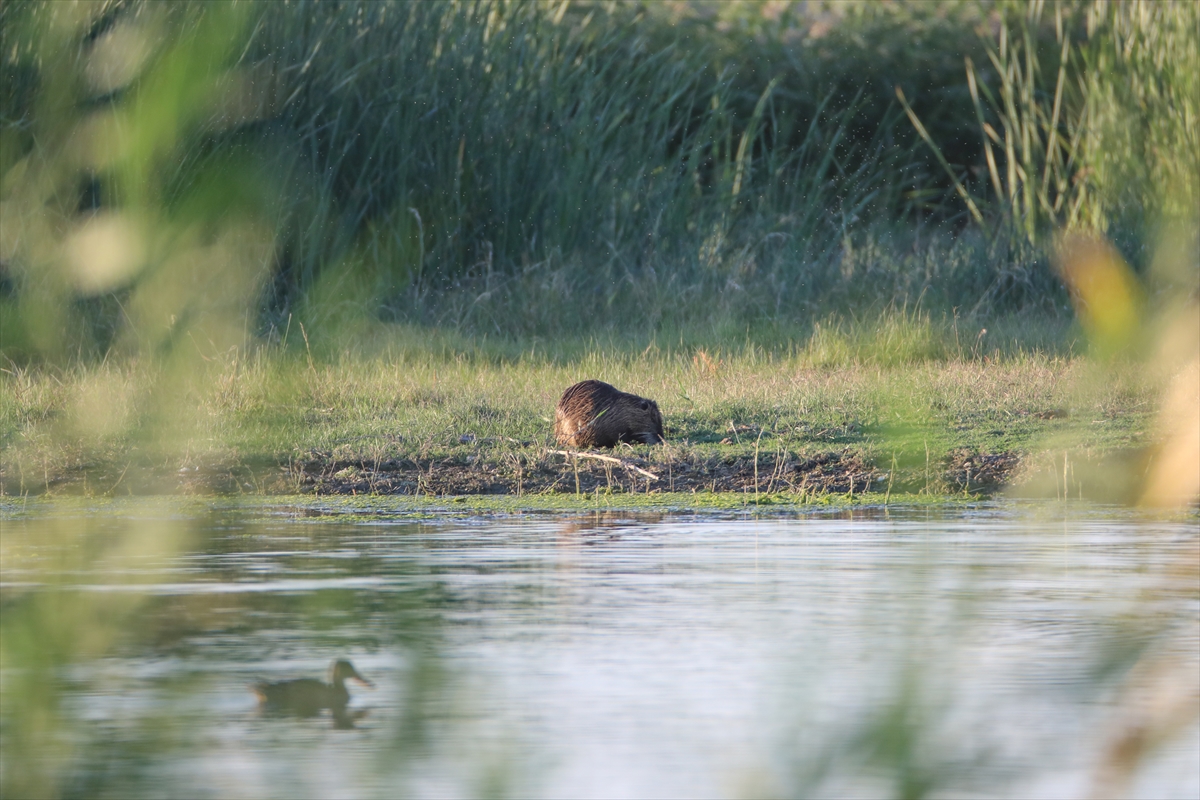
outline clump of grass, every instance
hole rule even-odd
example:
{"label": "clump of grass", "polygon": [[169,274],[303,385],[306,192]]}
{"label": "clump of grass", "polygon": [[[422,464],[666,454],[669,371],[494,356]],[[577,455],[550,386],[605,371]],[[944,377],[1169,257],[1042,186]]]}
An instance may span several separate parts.
{"label": "clump of grass", "polygon": [[945,330],[938,330],[927,314],[900,309],[888,311],[870,322],[856,321],[848,324],[836,319],[814,327],[814,332],[805,349],[804,356],[816,366],[834,366],[849,363],[869,363],[892,367],[946,359],[950,354]]}
{"label": "clump of grass", "polygon": [[777,81],[776,92],[794,112],[811,113],[824,97],[833,111],[854,106],[846,137],[853,141],[870,141],[882,133],[887,180],[869,206],[872,217],[896,217],[911,225],[962,213],[945,202],[952,187],[913,129],[904,122],[893,89],[900,83],[913,97],[913,104],[952,163],[963,166],[978,163],[983,156],[975,139],[971,102],[960,73],[964,57],[985,58],[989,8],[969,2],[927,3],[705,3],[653,4],[648,11],[691,39],[703,41],[715,50],[717,69],[729,69],[736,87],[735,102],[746,115],[768,79]]}
{"label": "clump of grass", "polygon": [[898,97],[917,130],[933,150],[977,224],[1037,247],[1055,230],[1080,228],[1145,238],[1146,227],[1164,215],[1175,220],[1193,218],[1200,199],[1200,128],[1196,123],[1200,110],[1196,73],[1200,70],[1200,12],[1193,3],[1056,4],[1050,19],[1043,4],[1000,4],[997,39],[986,48],[990,69],[966,59],[966,76],[986,160],[990,199],[973,192],[944,155],[942,143],[927,130],[898,87]]}
{"label": "clump of grass", "polygon": [[[640,448],[628,454],[665,478],[655,491],[689,488],[813,493],[872,489],[896,459],[895,491],[961,492],[965,483],[980,486],[978,463],[958,469],[972,454],[1017,456],[1052,431],[1070,432],[1082,448],[1126,447],[1148,438],[1154,383],[1133,372],[1103,403],[1079,405],[1071,387],[1083,364],[1030,353],[989,364],[956,354],[952,338],[933,346],[939,329],[919,314],[899,314],[883,337],[848,323],[833,323],[848,351],[822,363],[823,332],[790,350],[665,348],[607,350],[590,347],[561,360],[548,353],[519,353],[448,339],[440,343],[416,339],[403,346],[381,344],[355,352],[300,354],[273,347],[213,360],[196,379],[163,395],[174,380],[150,364],[134,371],[111,363],[52,375],[42,371],[5,375],[0,428],[5,444],[0,470],[5,493],[42,492],[91,493],[215,491],[283,493],[314,489],[418,493],[573,490],[550,435],[553,406],[564,388],[579,379],[599,378],[657,400],[664,411],[670,448]],[[107,402],[89,407],[89,424],[79,427],[79,401],[89,387]],[[590,464],[583,483],[630,487]],[[930,361],[924,348],[938,347],[946,360]]]}

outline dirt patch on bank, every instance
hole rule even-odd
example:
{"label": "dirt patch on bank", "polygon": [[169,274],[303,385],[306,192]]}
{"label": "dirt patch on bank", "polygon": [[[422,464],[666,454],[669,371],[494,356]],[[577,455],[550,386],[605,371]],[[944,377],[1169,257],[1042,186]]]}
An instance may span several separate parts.
{"label": "dirt patch on bank", "polygon": [[328,453],[314,452],[283,462],[193,465],[176,470],[150,464],[92,465],[50,474],[46,483],[26,474],[18,487],[10,474],[0,475],[6,495],[41,494],[47,491],[68,494],[188,494],[457,495],[505,495],[612,492],[618,493],[699,492],[830,494],[854,495],[866,492],[994,493],[1016,475],[1021,459],[1015,454],[982,454],[965,451],[952,451],[937,463],[908,468],[876,464],[851,449],[816,453],[704,454],[682,448],[654,451],[651,457],[625,450],[564,453],[551,448],[529,447],[497,452],[482,448],[477,453],[439,458],[406,458],[383,460],[337,458]]}
{"label": "dirt patch on bank", "polygon": [[492,495],[496,494],[626,492],[788,492],[812,494],[854,494],[869,491],[916,491],[992,493],[1002,487],[1020,464],[1016,454],[953,453],[929,475],[916,470],[887,469],[865,461],[861,455],[848,451],[822,453],[809,456],[772,456],[687,457],[650,460],[634,456],[584,453],[572,457],[552,451],[509,454],[502,459],[460,458],[375,462],[329,459],[318,456],[292,464],[274,490],[300,493],[351,494]]}
{"label": "dirt patch on bank", "polygon": [[652,462],[642,458],[614,457],[615,461],[597,460],[590,452],[571,457],[549,452],[512,455],[499,461],[455,459],[395,462],[327,461],[319,458],[296,464],[287,477],[297,491],[327,494],[363,493],[457,495],[470,494],[591,493],[597,490],[634,493],[711,491],[716,492],[791,491],[817,493],[846,493],[868,490],[887,478],[881,471],[848,453],[831,453],[807,459],[760,459],[757,468],[752,457],[693,459]]}

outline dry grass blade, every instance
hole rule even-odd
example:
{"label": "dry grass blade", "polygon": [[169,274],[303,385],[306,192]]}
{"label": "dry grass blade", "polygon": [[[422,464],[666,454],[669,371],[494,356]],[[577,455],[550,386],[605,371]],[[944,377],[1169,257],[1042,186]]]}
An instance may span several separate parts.
{"label": "dry grass blade", "polygon": [[598,454],[574,451],[556,450],[551,450],[548,452],[555,454],[574,459],[581,458],[586,458],[598,460],[603,462],[616,464],[626,469],[637,473],[651,480],[656,481],[660,480],[658,476],[637,466],[626,460],[615,457]]}

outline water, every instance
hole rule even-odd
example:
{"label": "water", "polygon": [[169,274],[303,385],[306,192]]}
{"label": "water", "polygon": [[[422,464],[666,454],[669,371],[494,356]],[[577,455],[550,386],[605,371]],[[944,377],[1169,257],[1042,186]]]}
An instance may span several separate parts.
{"label": "water", "polygon": [[[1200,728],[1189,704],[1200,686],[1200,554],[1195,520],[1168,522],[998,506],[949,514],[860,512],[796,519],[606,516],[413,519],[386,512],[347,518],[317,514],[313,507],[224,508],[133,506],[30,514],[11,510],[4,521],[2,583],[5,622],[3,778],[9,785],[68,795],[230,797],[327,796],[754,797],[767,795],[950,796],[1084,796],[1090,791],[1135,706],[1125,699],[1147,667],[1163,666],[1147,684],[1185,711],[1162,745],[1133,765],[1123,790],[1135,797],[1200,796]],[[303,718],[261,712],[248,683],[322,675],[334,658],[349,658],[377,689],[356,687],[346,716]]]}

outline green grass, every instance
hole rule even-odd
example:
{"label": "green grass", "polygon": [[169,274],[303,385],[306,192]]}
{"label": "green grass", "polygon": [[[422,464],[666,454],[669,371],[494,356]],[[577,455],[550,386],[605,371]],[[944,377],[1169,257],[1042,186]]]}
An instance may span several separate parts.
{"label": "green grass", "polygon": [[[197,372],[173,375],[151,366],[103,365],[60,372],[4,371],[0,409],[5,492],[112,494],[165,491],[402,493],[407,494],[722,492],[797,496],[895,491],[941,495],[993,490],[1018,474],[1018,459],[1054,447],[1101,456],[1148,445],[1158,390],[1154,379],[1129,365],[1095,386],[1095,367],[1082,358],[984,348],[977,336],[957,343],[915,315],[867,331],[834,324],[815,332],[806,343],[771,350],[752,344],[730,351],[649,343],[645,348],[607,349],[583,342],[577,352],[530,349],[524,353],[380,323],[373,339],[336,355],[269,347],[207,363]],[[668,443],[660,447],[622,447],[613,454],[658,476],[650,483],[622,466],[562,457],[551,437],[552,410],[563,388],[583,378],[598,378],[657,400],[664,412]]]}
{"label": "green grass", "polygon": [[[884,506],[878,494],[803,496],[785,493],[770,494],[720,493],[663,492],[647,494],[617,494],[465,495],[447,497],[346,495],[328,496],[296,495],[226,498],[172,499],[172,511],[176,514],[215,515],[231,511],[253,516],[258,512],[273,520],[281,516],[317,522],[333,520],[345,522],[397,519],[415,520],[539,515],[657,519],[665,515],[695,514],[710,517],[749,514],[764,516],[804,514],[869,513]],[[0,517],[13,520],[84,515],[97,517],[144,512],[146,499],[62,497],[47,498],[6,498],[0,501]],[[975,497],[893,493],[888,502],[891,513],[935,509],[951,511],[980,503]]]}

